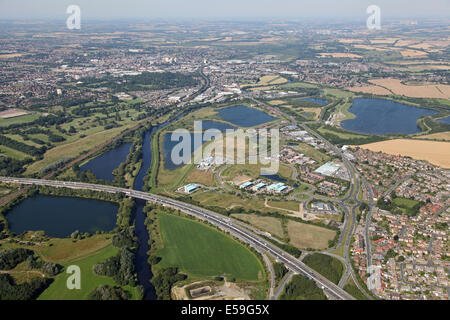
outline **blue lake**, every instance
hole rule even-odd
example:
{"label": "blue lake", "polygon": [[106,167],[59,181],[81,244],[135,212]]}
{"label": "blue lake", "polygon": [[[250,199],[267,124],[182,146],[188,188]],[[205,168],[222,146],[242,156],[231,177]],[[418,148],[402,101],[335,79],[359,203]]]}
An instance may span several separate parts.
{"label": "blue lake", "polygon": [[421,117],[427,115],[435,114],[436,112],[428,109],[420,108],[399,103],[389,100],[382,99],[356,98],[353,104],[349,109],[351,113],[355,114],[356,118],[347,120],[341,122],[341,126],[345,129],[359,133],[385,135],[386,134],[412,134],[420,131],[416,121]]}
{"label": "blue lake", "polygon": [[321,106],[325,105],[329,103],[327,100],[311,98],[300,98],[296,100],[299,101],[307,101],[315,103]]}
{"label": "blue lake", "polygon": [[450,116],[439,120],[438,121],[442,123],[450,124]]}
{"label": "blue lake", "polygon": [[[179,144],[181,140],[171,141],[171,133],[165,133],[163,143],[163,148],[162,152],[164,160],[164,168],[168,170],[173,170],[183,166],[185,164],[176,164],[172,161],[171,154],[174,147]],[[216,129],[224,133],[227,129],[231,129],[236,128],[226,123],[219,122],[211,120],[202,120],[202,132],[211,129]],[[190,142],[191,154],[202,145],[210,140],[208,139],[201,139],[201,144],[195,145],[194,137],[202,135],[200,134],[190,133]],[[180,153],[180,157],[184,157],[183,149]]]}
{"label": "blue lake", "polygon": [[26,199],[14,207],[6,216],[11,231],[17,234],[21,234],[25,231],[34,231],[43,230],[49,236],[62,238],[67,237],[76,230],[83,232],[95,233],[97,231],[109,231],[115,228],[117,218],[118,206],[113,203],[102,201],[89,199],[66,197],[59,197],[39,195],[34,197]]}
{"label": "blue lake", "polygon": [[116,148],[111,150],[89,161],[80,167],[80,171],[87,171],[89,170],[93,172],[97,178],[103,180],[111,182],[113,181],[114,177],[112,173],[114,169],[118,168],[120,164],[125,161],[130,151],[132,143],[126,143]]}
{"label": "blue lake", "polygon": [[284,178],[279,176],[280,175],[274,174],[276,175],[261,175],[262,178],[265,178],[273,180],[280,182],[285,182],[288,180]]}
{"label": "blue lake", "polygon": [[240,127],[251,127],[276,120],[277,119],[262,111],[252,108],[245,106],[242,105],[238,106],[234,106],[221,109],[218,110],[218,114],[222,120],[226,121]]}

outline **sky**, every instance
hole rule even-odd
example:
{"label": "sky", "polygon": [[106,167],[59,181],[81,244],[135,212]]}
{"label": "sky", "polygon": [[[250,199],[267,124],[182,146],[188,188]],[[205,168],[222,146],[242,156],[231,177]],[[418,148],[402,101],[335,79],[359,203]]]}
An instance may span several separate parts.
{"label": "sky", "polygon": [[389,18],[394,17],[405,18],[450,17],[450,0],[0,0],[0,19],[53,19],[58,20],[67,18],[66,9],[69,5],[74,4],[80,6],[82,17],[86,19],[100,19],[107,20],[136,18],[143,19],[206,19],[235,18],[239,19],[252,18],[287,18],[294,19],[308,18],[363,19],[367,19],[366,8],[370,5],[376,5],[380,7],[382,16]]}

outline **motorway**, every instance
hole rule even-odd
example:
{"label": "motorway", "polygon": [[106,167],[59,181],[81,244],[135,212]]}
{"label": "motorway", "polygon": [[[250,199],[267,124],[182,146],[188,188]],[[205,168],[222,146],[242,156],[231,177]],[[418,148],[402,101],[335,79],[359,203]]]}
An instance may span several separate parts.
{"label": "motorway", "polygon": [[156,203],[179,210],[200,220],[208,222],[246,243],[259,252],[268,254],[277,260],[285,264],[288,269],[296,273],[302,274],[315,281],[318,286],[330,297],[337,300],[355,300],[352,296],[336,285],[319,274],[291,255],[245,228],[241,227],[236,220],[202,208],[172,199],[140,191],[110,186],[76,182],[36,179],[8,177],[0,177],[0,182],[27,185],[39,185],[55,187],[63,187],[73,189],[80,189],[112,193],[121,193],[127,196]]}
{"label": "motorway", "polygon": [[[344,242],[344,257],[343,261],[346,267],[346,272],[342,277],[340,283],[341,287],[345,284],[350,275],[359,289],[366,297],[371,298],[367,293],[360,285],[356,278],[356,276],[350,261],[349,251],[351,243],[352,236],[355,230],[356,220],[356,210],[361,203],[358,198],[358,194],[361,192],[360,187],[361,181],[369,192],[368,199],[368,204],[369,208],[366,220],[365,237],[367,249],[367,264],[371,265],[370,233],[369,229],[371,221],[371,214],[374,207],[372,188],[363,177],[360,177],[354,165],[347,159],[342,150],[331,143],[323,137],[316,131],[311,129],[306,123],[297,123],[294,117],[290,116],[278,109],[277,111],[284,117],[291,120],[291,124],[300,127],[323,142],[329,149],[340,155],[346,168],[351,175],[350,189],[346,197],[339,199],[335,199],[323,197],[318,197],[338,203],[344,208],[345,214],[344,226],[341,235],[333,249],[323,253],[329,253],[340,247]],[[247,97],[270,110],[274,110],[274,107],[252,97]],[[346,201],[351,201],[355,203],[350,206]]]}

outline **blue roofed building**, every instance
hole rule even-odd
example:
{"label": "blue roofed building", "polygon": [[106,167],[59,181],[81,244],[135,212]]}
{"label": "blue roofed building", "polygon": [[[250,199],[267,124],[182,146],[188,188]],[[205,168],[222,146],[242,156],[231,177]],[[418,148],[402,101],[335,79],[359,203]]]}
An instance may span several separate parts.
{"label": "blue roofed building", "polygon": [[239,187],[241,189],[245,189],[254,184],[251,182],[244,182],[246,183],[242,183]]}

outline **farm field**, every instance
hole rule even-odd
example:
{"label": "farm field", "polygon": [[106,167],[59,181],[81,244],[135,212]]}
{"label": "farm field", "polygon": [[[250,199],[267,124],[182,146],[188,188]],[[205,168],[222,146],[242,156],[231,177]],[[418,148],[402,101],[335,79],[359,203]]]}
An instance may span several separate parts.
{"label": "farm field", "polygon": [[450,141],[450,131],[445,131],[447,132],[441,132],[433,134],[426,135],[415,137],[418,139],[425,139],[432,140],[436,139],[437,140],[441,140]]}
{"label": "farm field", "polygon": [[268,232],[275,236],[280,238],[284,238],[284,232],[280,220],[276,218],[272,217],[260,216],[249,214],[232,214],[231,216],[238,219],[245,221],[256,227]]}
{"label": "farm field", "polygon": [[245,280],[256,281],[264,279],[264,272],[261,264],[254,254],[236,241],[210,227],[195,221],[159,212],[158,217],[164,248],[158,250],[157,255],[162,258],[158,265],[162,267],[177,266],[183,272],[195,277],[206,277],[219,276],[223,275],[241,280]]}
{"label": "farm field", "polygon": [[[55,277],[55,281],[39,296],[39,300],[84,300],[88,299],[88,295],[98,286],[103,285],[118,286],[113,279],[105,276],[98,276],[93,273],[93,266],[98,263],[117,254],[119,249],[109,245],[92,255],[82,259],[68,262],[63,265],[64,269],[60,274]],[[66,282],[69,275],[65,271],[69,265],[76,265],[80,267],[82,276],[81,279],[81,290],[71,290],[67,289]],[[137,289],[130,286],[123,286],[123,288],[132,294],[132,298],[137,299]]]}
{"label": "farm field", "polygon": [[445,168],[450,168],[450,143],[448,142],[431,141],[403,139],[395,139],[386,141],[372,143],[358,146],[362,148],[377,152],[384,152],[393,155],[409,156],[415,159],[428,161],[433,164]]}
{"label": "farm field", "polygon": [[306,224],[294,221],[288,221],[287,227],[290,243],[291,244],[300,249],[305,249],[309,248],[316,249],[323,249],[328,248],[328,241],[334,239],[336,233],[335,231],[313,225]]}
{"label": "farm field", "polygon": [[384,79],[373,79],[368,81],[373,84],[372,86],[360,87],[356,87],[348,88],[348,90],[356,92],[361,92],[385,95],[393,94],[402,95],[409,97],[418,98],[435,98],[450,99],[450,86],[441,84],[412,85],[407,85],[403,84],[401,80],[397,79],[389,78]]}

